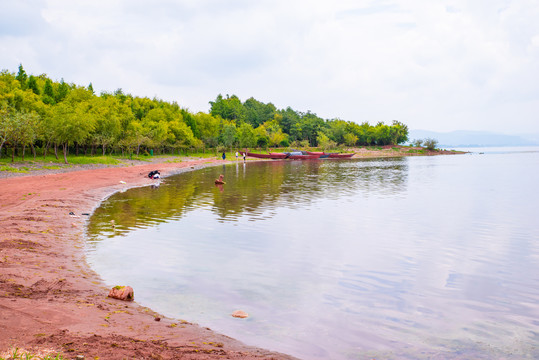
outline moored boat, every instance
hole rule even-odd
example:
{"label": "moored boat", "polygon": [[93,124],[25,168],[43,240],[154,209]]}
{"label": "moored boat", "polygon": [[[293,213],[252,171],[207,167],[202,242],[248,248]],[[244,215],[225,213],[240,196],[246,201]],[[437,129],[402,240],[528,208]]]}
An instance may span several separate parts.
{"label": "moored boat", "polygon": [[297,154],[298,155],[291,155],[290,154],[289,159],[296,160],[302,160],[317,159],[321,157],[321,155],[311,154],[303,155],[302,153],[301,155]]}
{"label": "moored boat", "polygon": [[356,153],[331,153],[327,155],[329,155],[329,158],[351,158]]}
{"label": "moored boat", "polygon": [[317,155],[321,155],[321,158],[349,158],[356,154],[354,153],[334,153],[316,152],[312,152],[306,151],[307,154]]}
{"label": "moored boat", "polygon": [[288,155],[287,153],[273,153],[265,154],[255,153],[245,152],[246,156],[264,159],[285,159],[289,156]]}

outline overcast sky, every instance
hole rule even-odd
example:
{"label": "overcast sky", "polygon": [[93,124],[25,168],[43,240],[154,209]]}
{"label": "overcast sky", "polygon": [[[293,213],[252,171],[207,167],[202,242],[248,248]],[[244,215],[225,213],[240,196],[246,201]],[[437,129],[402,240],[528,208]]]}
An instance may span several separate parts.
{"label": "overcast sky", "polygon": [[0,0],[0,68],[15,72],[21,62],[28,74],[47,74],[53,79],[83,85],[93,84],[95,91],[113,91],[118,88],[137,96],[157,97],[169,101],[175,101],[192,112],[209,111],[209,102],[219,94],[235,94],[243,101],[252,96],[261,102],[271,102],[279,108],[291,107],[300,111],[311,111],[322,117],[369,123],[402,121],[411,128],[438,131],[467,130],[486,130],[510,134],[539,132],[539,0],[349,0],[220,0],[107,0],[103,1],[53,0],[48,1]]}

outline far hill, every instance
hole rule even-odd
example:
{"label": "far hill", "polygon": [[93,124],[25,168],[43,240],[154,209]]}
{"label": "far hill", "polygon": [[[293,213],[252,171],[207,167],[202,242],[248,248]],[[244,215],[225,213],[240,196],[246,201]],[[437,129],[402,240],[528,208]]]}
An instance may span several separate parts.
{"label": "far hill", "polygon": [[460,130],[446,133],[423,130],[411,130],[409,134],[409,140],[422,139],[428,138],[437,139],[439,147],[480,147],[484,146],[488,147],[493,146],[528,146],[539,145],[539,134],[523,135],[510,135],[480,131],[468,131]]}

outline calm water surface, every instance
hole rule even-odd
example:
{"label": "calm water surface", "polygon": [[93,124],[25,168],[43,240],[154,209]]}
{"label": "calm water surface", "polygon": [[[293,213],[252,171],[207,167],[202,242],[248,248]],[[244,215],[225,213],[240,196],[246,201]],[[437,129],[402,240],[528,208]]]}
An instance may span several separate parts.
{"label": "calm water surface", "polygon": [[[308,359],[357,359],[480,358],[535,359],[539,357],[539,148],[474,149],[467,155],[360,160],[277,161],[227,165],[190,172],[165,179],[158,188],[135,188],[108,198],[92,216],[88,229],[88,261],[110,286],[121,284],[133,286],[138,302],[171,317],[198,323],[248,343]],[[247,319],[235,319],[229,315],[238,308],[251,314]],[[222,172],[227,183],[220,189],[212,182]],[[115,220],[115,229],[110,228],[110,220]]]}

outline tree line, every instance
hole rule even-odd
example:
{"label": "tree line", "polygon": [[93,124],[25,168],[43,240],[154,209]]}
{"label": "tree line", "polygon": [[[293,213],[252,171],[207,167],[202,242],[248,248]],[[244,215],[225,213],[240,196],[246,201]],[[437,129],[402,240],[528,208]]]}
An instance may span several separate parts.
{"label": "tree line", "polygon": [[373,126],[366,122],[360,124],[339,119],[322,119],[314,113],[297,111],[289,107],[279,110],[271,103],[263,103],[251,97],[243,102],[235,95],[218,95],[214,101],[210,101],[210,112],[191,113],[176,102],[168,102],[155,98],[139,97],[124,93],[121,89],[96,95],[91,83],[87,86],[51,80],[46,74],[36,76],[28,75],[21,64],[17,73],[4,70],[0,74],[0,156],[10,148],[12,160],[21,151],[24,160],[25,151],[31,150],[35,159],[38,153],[44,156],[53,151],[58,159],[58,151],[62,152],[66,164],[68,153],[85,154],[139,154],[151,149],[159,153],[172,153],[187,149],[200,150],[225,148],[316,147],[327,149],[345,146],[395,145],[408,141],[408,127],[399,121],[393,121],[390,126],[380,122]]}

